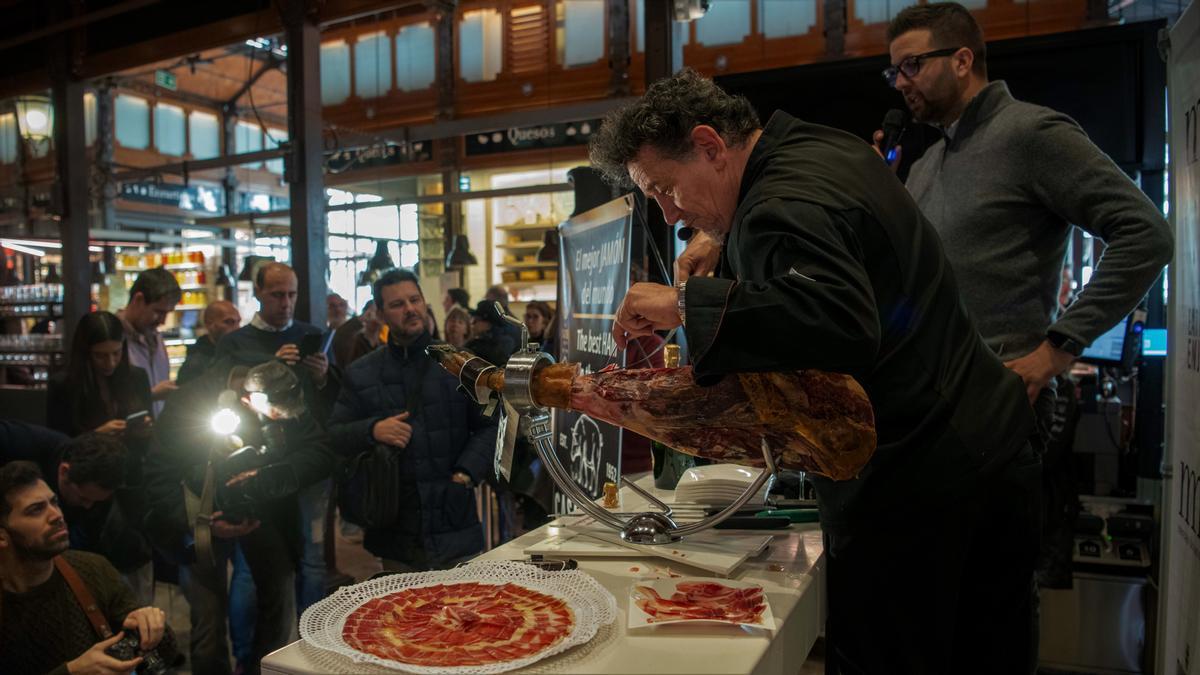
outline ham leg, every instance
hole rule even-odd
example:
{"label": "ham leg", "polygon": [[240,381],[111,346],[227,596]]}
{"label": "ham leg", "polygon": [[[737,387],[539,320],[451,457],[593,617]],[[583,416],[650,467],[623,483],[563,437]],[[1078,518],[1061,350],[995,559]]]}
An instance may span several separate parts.
{"label": "ham leg", "polygon": [[[874,453],[876,441],[872,406],[860,385],[849,376],[812,370],[794,372],[744,373],[723,378],[718,384],[708,387],[697,386],[690,367],[675,368],[612,370],[582,375],[578,364],[562,363],[545,367],[536,373],[531,387],[534,400],[542,406],[570,409],[630,430],[685,453],[722,462],[761,466],[760,438],[766,437],[780,468],[806,471],[838,480],[854,479]],[[430,347],[430,354],[456,377],[471,354],[445,345]],[[486,383],[490,389],[502,391],[503,373],[493,372]]]}

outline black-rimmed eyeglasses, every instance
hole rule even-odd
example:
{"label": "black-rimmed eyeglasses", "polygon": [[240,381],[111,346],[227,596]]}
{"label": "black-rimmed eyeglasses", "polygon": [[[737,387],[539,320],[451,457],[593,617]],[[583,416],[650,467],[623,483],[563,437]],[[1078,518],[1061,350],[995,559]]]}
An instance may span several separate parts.
{"label": "black-rimmed eyeglasses", "polygon": [[890,66],[882,71],[882,75],[890,87],[894,87],[899,74],[903,73],[907,78],[912,79],[919,73],[923,62],[927,59],[952,55],[963,47],[954,47],[935,50],[906,57],[898,64]]}

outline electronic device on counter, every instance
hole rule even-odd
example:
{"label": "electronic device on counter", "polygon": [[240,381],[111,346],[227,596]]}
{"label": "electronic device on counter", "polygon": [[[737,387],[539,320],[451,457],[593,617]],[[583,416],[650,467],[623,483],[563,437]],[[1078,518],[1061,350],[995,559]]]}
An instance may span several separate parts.
{"label": "electronic device on counter", "polygon": [[1129,368],[1141,352],[1144,327],[1142,312],[1135,311],[1097,339],[1081,353],[1080,360],[1094,365],[1124,368]]}

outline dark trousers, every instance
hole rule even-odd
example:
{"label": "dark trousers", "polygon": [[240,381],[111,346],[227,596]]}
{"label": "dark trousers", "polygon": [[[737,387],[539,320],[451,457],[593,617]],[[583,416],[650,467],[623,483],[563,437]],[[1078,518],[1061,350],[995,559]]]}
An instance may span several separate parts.
{"label": "dark trousers", "polygon": [[[246,661],[247,673],[258,673],[261,659],[271,652],[288,644],[296,614],[295,575],[295,555],[277,524],[271,520],[265,520],[256,530],[239,539],[257,591],[253,655]],[[191,672],[218,675],[231,673],[227,624],[228,600],[226,569],[232,547],[228,542],[216,540],[218,562],[215,571],[202,572],[196,565],[181,566],[180,584],[190,605],[191,631]],[[286,524],[294,528],[294,521]]]}
{"label": "dark trousers", "polygon": [[1040,534],[1041,502],[1041,464],[1037,453],[1028,446],[994,479],[963,501],[916,514],[906,522],[866,529],[827,557],[828,618],[827,623],[827,674],[935,675],[1032,673],[1036,666],[1036,637],[1034,569]]}

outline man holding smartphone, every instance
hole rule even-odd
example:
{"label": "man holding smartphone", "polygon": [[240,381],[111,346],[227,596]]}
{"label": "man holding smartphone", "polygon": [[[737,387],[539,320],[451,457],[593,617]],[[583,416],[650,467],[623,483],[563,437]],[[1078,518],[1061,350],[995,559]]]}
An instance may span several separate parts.
{"label": "man holding smartphone", "polygon": [[[217,345],[217,360],[251,367],[276,358],[293,367],[300,379],[309,409],[323,426],[331,411],[340,387],[340,377],[323,350],[323,329],[294,319],[298,290],[298,277],[288,265],[271,261],[258,268],[254,277],[254,290],[261,307],[249,324],[224,336]],[[326,480],[310,486],[296,495],[300,503],[303,550],[301,559],[298,609],[302,611],[325,595],[326,564],[324,550],[326,515],[329,507],[330,483]]]}

